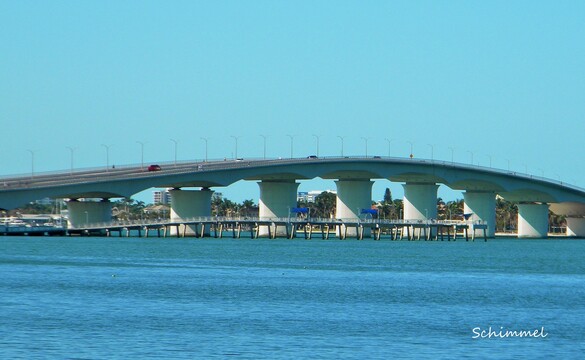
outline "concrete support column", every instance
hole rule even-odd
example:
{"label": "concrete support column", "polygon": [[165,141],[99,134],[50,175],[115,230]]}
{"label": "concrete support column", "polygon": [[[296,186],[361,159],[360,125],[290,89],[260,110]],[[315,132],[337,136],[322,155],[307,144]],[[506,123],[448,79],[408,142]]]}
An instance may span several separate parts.
{"label": "concrete support column", "polygon": [[[368,179],[366,180],[340,180],[336,181],[337,194],[336,203],[336,218],[352,221],[358,219],[362,209],[371,209],[372,193],[372,186],[374,182]],[[356,227],[349,227],[346,229],[342,227],[340,230],[342,231],[350,237],[357,237]],[[370,228],[364,228],[364,237],[370,237],[371,233]]]}
{"label": "concrete support column", "polygon": [[518,206],[518,238],[546,238],[548,233],[548,224],[549,206],[548,204],[534,203],[520,203]]}
{"label": "concrete support column", "polygon": [[581,217],[566,217],[567,225],[567,235],[569,236],[573,236],[583,238],[585,237],[585,218]]}
{"label": "concrete support column", "polygon": [[[267,220],[277,218],[288,218],[290,214],[291,209],[297,206],[297,191],[299,184],[293,180],[288,181],[285,180],[281,181],[262,181],[258,183],[260,189],[259,210],[259,218]],[[286,229],[281,226],[276,228],[274,225],[270,230],[272,235],[276,231],[276,237],[282,237],[286,236]],[[259,236],[268,236],[268,227],[262,226],[259,230]]]}
{"label": "concrete support column", "polygon": [[437,219],[437,197],[438,185],[434,184],[408,183],[403,185],[404,191],[403,208],[404,206],[404,220],[418,220]]}
{"label": "concrete support column", "polygon": [[68,228],[72,229],[82,227],[88,224],[93,224],[110,222],[112,218],[112,204],[109,200],[105,199],[101,201],[79,201],[75,199],[67,202],[68,214]]}
{"label": "concrete support column", "polygon": [[[496,213],[496,197],[494,192],[465,191],[464,194],[464,214],[472,214],[469,219],[470,221],[475,222],[481,221],[487,223],[488,227],[487,228],[486,235],[491,238],[495,237]],[[483,236],[483,230],[476,230],[475,236]]]}
{"label": "concrete support column", "polygon": [[[214,191],[207,188],[204,188],[200,190],[189,190],[173,189],[169,191],[171,198],[171,202],[170,221],[175,222],[180,222],[191,218],[202,217],[207,217],[211,216],[211,198]],[[188,225],[185,229],[183,225],[178,228],[173,226],[170,229],[170,235],[177,235],[177,229],[180,235],[184,233],[187,236],[192,236],[201,232],[201,225]],[[205,235],[209,235],[209,229],[208,226],[205,230]]]}
{"label": "concrete support column", "polygon": [[[403,217],[404,220],[420,220],[437,219],[437,193],[439,185],[434,184],[416,183],[407,183],[403,185],[404,191],[403,206],[404,210]],[[436,235],[436,229],[431,229],[431,236]],[[406,233],[408,229],[401,230]],[[421,235],[419,232],[417,236]],[[418,231],[422,231],[420,228]]]}

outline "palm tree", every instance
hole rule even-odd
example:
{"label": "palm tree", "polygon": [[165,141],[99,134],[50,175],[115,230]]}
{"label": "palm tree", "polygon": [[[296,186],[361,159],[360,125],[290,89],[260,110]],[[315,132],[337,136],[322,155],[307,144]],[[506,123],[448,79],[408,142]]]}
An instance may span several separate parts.
{"label": "palm tree", "polygon": [[513,229],[517,229],[517,220],[518,210],[517,205],[511,202],[506,200],[499,196],[497,196],[496,201],[496,231],[506,232]]}
{"label": "palm tree", "polygon": [[445,215],[445,219],[454,220],[461,220],[463,219],[463,215],[464,203],[463,199],[459,199],[454,201],[450,201],[445,204],[445,211],[448,213],[443,215]]}
{"label": "palm tree", "polygon": [[240,214],[244,216],[251,216],[251,214],[255,209],[259,209],[258,208],[254,203],[254,201],[250,199],[251,200],[244,200],[240,206]]}

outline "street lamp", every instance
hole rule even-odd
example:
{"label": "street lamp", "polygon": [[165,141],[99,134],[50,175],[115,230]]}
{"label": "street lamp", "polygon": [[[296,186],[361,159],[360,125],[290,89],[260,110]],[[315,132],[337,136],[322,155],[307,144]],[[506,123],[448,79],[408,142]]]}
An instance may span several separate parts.
{"label": "street lamp", "polygon": [[474,152],[473,152],[469,150],[466,151],[471,155],[471,165],[473,165]]}
{"label": "street lamp", "polygon": [[141,170],[144,170],[144,142],[138,141],[136,142],[141,145]]}
{"label": "street lamp", "polygon": [[454,162],[454,149],[453,147],[449,147],[449,148],[451,151],[451,161],[453,165]]}
{"label": "street lamp", "polygon": [[391,155],[391,146],[390,148],[391,142],[394,140],[392,139],[385,138],[385,139],[388,143],[388,157],[392,156]]}
{"label": "street lamp", "polygon": [[31,155],[31,178],[35,177],[34,176],[34,155],[35,151],[28,149],[27,150]]}
{"label": "street lamp", "polygon": [[260,135],[263,139],[263,158],[266,159],[266,141],[268,136],[266,135]]}
{"label": "street lamp", "polygon": [[177,153],[178,141],[174,139],[170,139],[174,144],[174,164],[175,168],[177,164]]}
{"label": "street lamp", "polygon": [[111,145],[100,144],[106,149],[106,172],[110,171],[109,170],[109,149]]}
{"label": "street lamp", "polygon": [[433,162],[434,158],[434,144],[427,144],[431,149],[431,159]]}
{"label": "street lamp", "polygon": [[75,149],[77,149],[72,147],[66,146],[67,150],[68,148],[70,152],[70,173],[72,176],[74,162],[73,159],[73,155]]}
{"label": "street lamp", "polygon": [[337,136],[341,141],[341,155],[343,158],[344,154],[344,141],[345,137],[341,136]]}
{"label": "street lamp", "polygon": [[409,141],[407,141],[410,145],[410,157],[412,160],[413,156],[413,142]]}
{"label": "street lamp", "polygon": [[208,142],[209,138],[201,137],[201,141],[202,139],[205,143],[205,162],[209,161],[208,160]]}
{"label": "street lamp", "polygon": [[235,140],[235,159],[239,158],[238,157],[238,139],[242,136],[232,136],[234,135],[230,136]]}
{"label": "street lamp", "polygon": [[291,146],[291,152],[290,157],[292,160],[293,156],[293,143],[294,137],[297,135],[292,135],[288,134],[286,135],[290,138]]}
{"label": "street lamp", "polygon": [[371,138],[365,137],[361,137],[365,142],[365,155],[366,159],[368,155],[368,140]]}
{"label": "street lamp", "polygon": [[320,135],[315,135],[314,133],[313,136],[316,140],[316,156],[319,157],[319,145]]}
{"label": "street lamp", "polygon": [[492,156],[488,154],[486,155],[489,159],[489,166],[491,169],[492,165]]}

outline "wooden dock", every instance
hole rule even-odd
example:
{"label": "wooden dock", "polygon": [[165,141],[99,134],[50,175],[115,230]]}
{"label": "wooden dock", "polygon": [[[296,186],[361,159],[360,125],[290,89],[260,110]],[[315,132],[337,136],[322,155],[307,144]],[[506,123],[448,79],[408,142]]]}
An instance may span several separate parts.
{"label": "wooden dock", "polygon": [[365,220],[351,219],[302,219],[276,218],[270,219],[254,218],[198,217],[175,222],[169,221],[147,221],[115,222],[96,224],[66,230],[69,235],[111,236],[115,234],[128,237],[132,233],[136,233],[141,237],[155,236],[160,237],[170,237],[172,232],[174,237],[185,237],[189,236],[200,238],[208,237],[221,238],[231,235],[232,238],[240,238],[245,234],[252,238],[264,237],[274,239],[279,234],[284,234],[287,238],[292,239],[301,236],[306,239],[312,239],[315,234],[320,235],[320,239],[329,239],[332,235],[339,239],[348,239],[348,233],[356,234],[351,236],[360,240],[365,238],[368,234],[376,240],[380,240],[383,236],[387,236],[392,240],[402,240],[449,241],[464,237],[466,241],[475,241],[476,230],[483,231],[483,238],[487,242],[487,224],[455,221],[388,220],[370,219]]}

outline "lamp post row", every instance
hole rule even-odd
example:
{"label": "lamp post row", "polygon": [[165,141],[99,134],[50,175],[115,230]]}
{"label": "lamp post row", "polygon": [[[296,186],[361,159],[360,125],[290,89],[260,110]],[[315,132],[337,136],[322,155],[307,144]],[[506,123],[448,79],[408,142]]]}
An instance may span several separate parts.
{"label": "lamp post row", "polygon": [[[72,175],[74,168],[74,153],[77,147],[66,146],[70,153],[70,172]],[[35,175],[35,150],[26,149],[31,155],[31,178]],[[106,152],[106,171],[109,172],[110,165],[109,154],[111,145],[101,144],[104,148]],[[299,135],[287,134],[290,140],[290,158],[294,158],[294,139]],[[322,135],[313,134],[312,136],[315,140],[316,148],[316,156],[320,156],[320,139]],[[229,136],[234,139],[234,158],[238,160],[238,141],[242,136],[233,136]],[[206,137],[199,138],[205,143],[205,162],[208,162],[208,151],[210,138]],[[145,142],[137,141],[141,148],[141,169],[144,170],[144,154]],[[174,139],[170,139],[174,144],[174,165],[177,166],[178,141]],[[268,135],[262,135],[263,143],[263,159],[266,159],[266,152]],[[344,157],[344,145],[346,136],[336,136],[340,139],[341,151],[341,156]],[[360,137],[364,140],[365,150],[365,156],[368,157],[368,143],[371,137]],[[388,145],[388,157],[391,157],[391,144],[395,139],[384,138]],[[470,155],[470,164],[474,166],[475,151],[466,150]],[[431,160],[434,160],[434,149],[437,144],[427,144],[430,149]],[[406,141],[410,146],[410,158],[413,158],[414,142],[410,141]],[[454,163],[454,157],[455,147],[447,147],[451,152],[451,163]],[[490,154],[486,155],[489,160],[489,167],[492,168],[493,158]],[[510,159],[505,159],[507,162],[507,168],[510,172]],[[527,174],[527,167],[524,163],[525,171]]]}

